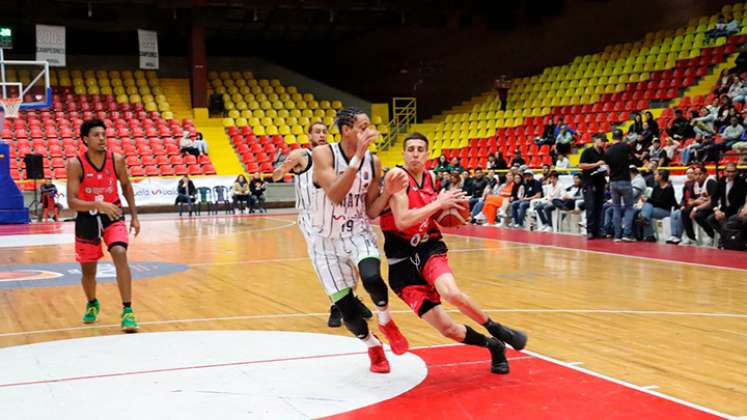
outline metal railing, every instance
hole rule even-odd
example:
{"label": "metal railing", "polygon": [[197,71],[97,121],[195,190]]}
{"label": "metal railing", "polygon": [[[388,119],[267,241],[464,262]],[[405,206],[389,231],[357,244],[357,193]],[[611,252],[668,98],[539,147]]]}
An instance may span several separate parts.
{"label": "metal railing", "polygon": [[380,146],[380,150],[388,150],[396,141],[399,134],[408,132],[410,126],[416,123],[417,113],[417,103],[416,98],[410,97],[396,97],[392,99],[392,109],[393,117],[388,123],[388,133],[383,135],[383,140]]}

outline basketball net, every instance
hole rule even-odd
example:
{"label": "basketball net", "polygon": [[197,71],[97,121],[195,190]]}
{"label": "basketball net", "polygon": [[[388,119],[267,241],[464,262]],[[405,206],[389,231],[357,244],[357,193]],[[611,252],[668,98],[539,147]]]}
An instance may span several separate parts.
{"label": "basketball net", "polygon": [[8,97],[4,98],[0,98],[0,106],[4,110],[3,116],[6,118],[17,118],[19,115],[20,107],[22,103],[22,98],[12,97]]}

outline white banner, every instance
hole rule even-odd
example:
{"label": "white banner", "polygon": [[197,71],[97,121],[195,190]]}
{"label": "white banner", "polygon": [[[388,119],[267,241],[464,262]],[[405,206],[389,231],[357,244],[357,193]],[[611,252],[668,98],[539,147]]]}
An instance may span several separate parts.
{"label": "white banner", "polygon": [[145,69],[154,70],[159,68],[158,42],[157,37],[157,32],[138,29],[138,34],[140,57],[140,68]]}
{"label": "white banner", "polygon": [[66,31],[64,26],[36,25],[36,61],[47,61],[51,67],[66,67]]}

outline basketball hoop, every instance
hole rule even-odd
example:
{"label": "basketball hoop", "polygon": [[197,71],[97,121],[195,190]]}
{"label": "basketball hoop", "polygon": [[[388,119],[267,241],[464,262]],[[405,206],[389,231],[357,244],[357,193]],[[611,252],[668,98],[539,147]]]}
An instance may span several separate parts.
{"label": "basketball hoop", "polygon": [[20,107],[22,103],[22,98],[14,97],[8,97],[4,98],[0,98],[0,105],[4,112],[4,117],[11,118],[17,118],[19,115]]}

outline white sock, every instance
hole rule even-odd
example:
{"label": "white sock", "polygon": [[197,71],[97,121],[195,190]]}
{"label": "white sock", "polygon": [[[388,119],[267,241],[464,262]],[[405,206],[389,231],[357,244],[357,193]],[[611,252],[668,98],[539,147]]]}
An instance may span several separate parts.
{"label": "white sock", "polygon": [[381,342],[372,334],[370,334],[365,338],[361,340],[370,348],[372,347],[381,346]]}
{"label": "white sock", "polygon": [[377,316],[379,325],[384,325],[390,322],[391,320],[391,316],[388,309],[388,305],[384,307],[377,307]]}

